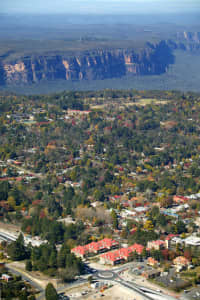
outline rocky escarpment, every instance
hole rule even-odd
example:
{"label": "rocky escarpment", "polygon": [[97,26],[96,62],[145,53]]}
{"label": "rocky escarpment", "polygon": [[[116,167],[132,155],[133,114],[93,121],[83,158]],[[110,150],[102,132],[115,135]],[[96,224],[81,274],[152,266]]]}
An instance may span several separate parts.
{"label": "rocky escarpment", "polygon": [[199,52],[200,48],[200,32],[190,32],[182,31],[184,32],[179,32],[176,34],[176,38],[173,40],[169,39],[167,43],[169,47],[173,50],[182,50],[192,52]]}
{"label": "rocky escarpment", "polygon": [[184,41],[195,43],[200,44],[200,32],[189,32],[183,31],[185,32],[178,32],[177,35],[178,40],[186,40]]}
{"label": "rocky escarpment", "polygon": [[0,84],[11,84],[32,83],[39,82],[43,80],[53,80],[57,79],[72,80],[90,80],[112,78],[117,77],[121,77],[128,74],[143,75],[161,74],[165,72],[170,64],[174,63],[174,57],[170,48],[165,41],[161,41],[160,43],[156,44],[147,43],[143,48],[136,51],[133,49],[100,49],[87,51],[71,54],[66,53],[57,55],[32,55],[26,56],[10,61],[8,59],[0,61]]}

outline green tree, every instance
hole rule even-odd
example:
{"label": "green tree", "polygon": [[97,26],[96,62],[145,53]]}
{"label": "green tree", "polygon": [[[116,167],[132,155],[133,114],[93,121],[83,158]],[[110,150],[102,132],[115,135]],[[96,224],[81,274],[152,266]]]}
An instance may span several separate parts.
{"label": "green tree", "polygon": [[113,210],[112,210],[111,214],[113,225],[113,227],[114,229],[118,229],[118,220],[116,212]]}
{"label": "green tree", "polygon": [[59,298],[56,290],[52,283],[48,283],[45,290],[45,296],[46,300],[58,300],[58,298]]}
{"label": "green tree", "polygon": [[26,263],[26,270],[28,271],[32,271],[32,264],[31,260],[27,260]]}
{"label": "green tree", "polygon": [[8,254],[11,258],[13,260],[22,260],[26,258],[27,258],[27,254],[26,249],[24,243],[24,238],[22,234],[22,232],[17,239],[17,240],[11,243],[8,248]]}
{"label": "green tree", "polygon": [[176,224],[174,226],[174,232],[177,234],[179,234],[187,232],[186,226],[182,220],[178,220]]}

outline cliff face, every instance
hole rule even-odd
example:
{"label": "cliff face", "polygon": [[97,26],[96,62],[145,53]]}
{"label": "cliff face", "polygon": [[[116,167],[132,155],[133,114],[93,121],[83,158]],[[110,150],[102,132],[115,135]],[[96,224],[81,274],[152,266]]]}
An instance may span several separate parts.
{"label": "cliff face", "polygon": [[136,51],[133,49],[94,50],[72,55],[56,55],[26,56],[13,61],[4,60],[0,61],[0,84],[15,84],[40,82],[42,80],[53,80],[57,79],[72,80],[90,80],[112,78],[117,77],[121,77],[128,74],[141,75],[157,75],[166,72],[168,66],[174,62],[174,57],[170,48],[164,40],[159,43],[154,45],[149,43],[142,49]]}
{"label": "cliff face", "polygon": [[177,38],[180,40],[186,40],[184,41],[195,43],[200,44],[200,32],[189,32],[183,31],[185,32],[178,32],[177,34]]}
{"label": "cliff face", "polygon": [[169,40],[167,43],[169,47],[173,50],[177,49],[192,52],[199,52],[200,48],[200,32],[189,32],[183,31],[185,32],[178,32],[175,40]]}

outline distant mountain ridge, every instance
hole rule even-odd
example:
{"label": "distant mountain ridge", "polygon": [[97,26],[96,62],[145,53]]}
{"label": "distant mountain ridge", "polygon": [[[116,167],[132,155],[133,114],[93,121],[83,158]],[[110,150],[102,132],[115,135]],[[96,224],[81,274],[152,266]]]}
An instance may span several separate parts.
{"label": "distant mountain ridge", "polygon": [[88,49],[69,51],[64,52],[54,51],[50,52],[36,53],[12,57],[12,51],[5,53],[0,56],[0,85],[15,84],[28,84],[37,83],[46,80],[55,80],[60,79],[68,81],[95,80],[101,80],[111,78],[119,78],[130,74],[139,76],[142,75],[159,75],[166,72],[170,64],[173,64],[175,58],[173,52],[176,48],[186,51],[198,51],[200,48],[200,32],[181,32],[177,34],[175,39],[164,40],[153,42],[142,43],[135,47],[116,47],[112,48],[96,46],[96,49]]}
{"label": "distant mountain ridge", "polygon": [[53,80],[57,79],[74,80],[90,80],[120,77],[128,74],[141,75],[146,75],[161,74],[165,72],[168,65],[173,63],[174,58],[171,50],[165,41],[162,41],[157,44],[151,44],[145,45],[145,47],[136,51],[133,49],[98,49],[91,51],[84,51],[81,53],[73,55],[35,55],[22,57],[10,62],[1,61],[0,70],[0,76],[1,84],[24,83],[30,83],[39,82],[42,80]]}

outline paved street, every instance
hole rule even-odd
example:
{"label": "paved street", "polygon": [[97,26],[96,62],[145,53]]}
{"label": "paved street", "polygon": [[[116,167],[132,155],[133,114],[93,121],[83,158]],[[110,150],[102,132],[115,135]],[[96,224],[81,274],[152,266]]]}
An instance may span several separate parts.
{"label": "paved street", "polygon": [[[115,269],[111,270],[95,270],[93,269],[91,274],[94,280],[101,281],[106,281],[110,282],[114,284],[118,284],[132,291],[133,291],[133,295],[141,297],[145,300],[174,300],[175,298],[164,294],[159,291],[156,291],[134,283],[126,280],[121,277],[120,278],[120,274],[123,270],[127,270],[131,265],[131,264],[124,265]],[[8,264],[5,266],[13,273],[17,275],[21,275],[23,280],[27,281],[40,292],[36,299],[40,300],[44,300],[44,288],[36,282],[37,279],[35,280],[29,276],[24,272],[13,267]],[[58,293],[62,293],[67,289],[71,287],[77,287],[83,284],[88,282],[87,276],[85,276],[69,284],[64,284],[56,289]]]}
{"label": "paved street", "polygon": [[[117,283],[133,291],[136,296],[142,296],[144,300],[153,300],[157,299],[160,300],[173,300],[176,298],[166,295],[162,294],[162,293],[143,286],[138,285],[132,282],[127,281],[123,279],[119,276],[120,271],[121,273],[122,268],[118,268],[118,269],[111,271],[112,270],[104,271],[95,271],[97,272],[93,274],[93,278],[98,280],[111,281],[109,282]],[[123,266],[126,267],[127,269],[127,266]]]}

